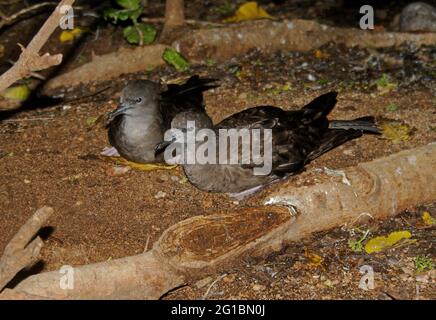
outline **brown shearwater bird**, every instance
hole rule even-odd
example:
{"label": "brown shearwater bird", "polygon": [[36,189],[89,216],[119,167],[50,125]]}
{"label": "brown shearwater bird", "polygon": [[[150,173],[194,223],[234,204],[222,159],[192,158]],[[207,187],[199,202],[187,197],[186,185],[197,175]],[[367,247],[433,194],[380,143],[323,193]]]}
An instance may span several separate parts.
{"label": "brown shearwater bird", "polygon": [[[260,165],[255,162],[230,164],[210,163],[201,164],[197,163],[184,163],[183,167],[187,177],[192,184],[203,191],[231,193],[239,198],[252,193],[261,188],[271,183],[298,173],[309,163],[323,154],[348,141],[362,136],[363,133],[379,133],[373,117],[364,117],[352,120],[328,120],[327,116],[334,107],[337,101],[337,92],[329,92],[318,97],[301,109],[294,111],[286,111],[274,106],[261,106],[250,108],[230,116],[213,126],[209,117],[203,112],[190,111],[177,114],[172,121],[171,127],[178,129],[182,132],[188,132],[187,121],[195,121],[195,130],[206,128],[211,128],[218,138],[220,129],[271,129],[271,169],[268,174],[260,175],[254,174],[254,169]],[[172,141],[166,141],[159,144],[157,150],[168,148],[177,142],[173,136]],[[237,152],[241,153],[241,147],[238,147]],[[261,143],[261,151],[263,152],[263,144]],[[217,147],[216,154],[220,153]],[[238,159],[242,159],[241,155]]]}

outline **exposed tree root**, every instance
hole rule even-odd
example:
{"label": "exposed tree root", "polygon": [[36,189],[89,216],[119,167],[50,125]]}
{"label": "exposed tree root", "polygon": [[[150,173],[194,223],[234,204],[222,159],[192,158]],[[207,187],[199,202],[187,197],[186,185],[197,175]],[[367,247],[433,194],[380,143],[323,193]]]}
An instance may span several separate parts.
{"label": "exposed tree root", "polygon": [[167,46],[159,44],[147,46],[139,46],[135,48],[122,48],[115,52],[100,56],[94,56],[91,62],[85,64],[69,72],[60,75],[52,79],[46,83],[45,88],[49,90],[61,86],[73,86],[92,81],[100,81],[114,78],[122,74],[134,73],[143,70],[147,70],[147,68],[163,64],[162,54]]}
{"label": "exposed tree root", "polygon": [[38,236],[34,239],[35,235],[53,212],[53,209],[49,207],[42,207],[41,209],[37,210],[31,218],[22,226],[14,237],[8,243],[0,260],[0,292],[14,277],[22,269],[29,266],[35,262],[43,245],[42,239]]}
{"label": "exposed tree root", "polygon": [[[235,56],[243,54],[253,48],[258,48],[266,52],[273,52],[279,50],[305,51],[315,49],[330,41],[338,43],[343,43],[349,46],[357,46],[386,47],[398,45],[404,42],[408,42],[419,45],[436,43],[436,33],[426,33],[422,34],[387,32],[378,32],[349,28],[339,28],[326,26],[313,21],[301,20],[285,21],[281,22],[266,20],[259,20],[227,25],[222,27],[206,28],[185,32],[183,36],[171,44],[192,62],[200,62],[212,57],[215,61],[223,61]],[[45,85],[46,92],[58,87],[76,85],[87,82],[114,78],[124,73],[130,73],[146,70],[147,66],[165,64],[161,57],[165,46],[161,45],[152,45],[130,49],[121,49],[114,53],[96,57],[90,62],[78,68],[54,78]],[[125,62],[120,64],[119,60]]]}
{"label": "exposed tree root", "polygon": [[106,299],[125,298],[156,299],[169,290],[188,282],[194,281],[206,275],[239,263],[245,255],[261,256],[280,249],[286,244],[303,238],[314,232],[326,230],[352,222],[364,212],[370,213],[374,218],[384,218],[420,204],[435,201],[436,179],[436,143],[421,147],[405,151],[344,170],[349,184],[332,176],[331,181],[316,185],[296,188],[292,187],[284,188],[265,199],[265,203],[276,205],[270,206],[242,208],[234,212],[226,213],[221,212],[207,216],[199,215],[180,222],[166,230],[150,251],[143,254],[107,262],[77,267],[74,273],[74,290],[62,290],[59,285],[61,274],[56,271],[34,275],[23,281],[13,290],[3,293],[0,298],[13,297],[17,294],[59,299],[74,299],[95,298]]}
{"label": "exposed tree root", "polygon": [[306,51],[316,49],[328,42],[342,43],[348,46],[375,47],[384,47],[397,46],[404,42],[410,42],[417,45],[432,44],[436,43],[436,33],[424,33],[420,34],[392,32],[377,32],[352,28],[346,28],[332,27],[320,24],[315,21],[295,19],[297,20],[279,22],[267,20],[262,20],[233,24],[222,28],[200,29],[192,32],[173,43],[174,47],[181,51],[181,53],[192,61],[203,61],[207,58],[213,58],[219,62],[244,53],[255,47],[265,52],[274,52],[278,50]]}

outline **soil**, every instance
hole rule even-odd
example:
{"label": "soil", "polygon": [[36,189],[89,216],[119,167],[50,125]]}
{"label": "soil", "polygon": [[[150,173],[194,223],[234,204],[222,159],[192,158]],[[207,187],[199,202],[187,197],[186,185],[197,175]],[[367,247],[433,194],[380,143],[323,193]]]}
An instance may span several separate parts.
{"label": "soil", "polygon": [[[52,206],[56,211],[41,234],[47,240],[41,254],[41,262],[19,276],[57,269],[64,265],[81,265],[143,253],[147,242],[149,249],[167,227],[191,216],[259,204],[268,193],[284,184],[300,185],[317,182],[320,168],[340,169],[435,141],[436,119],[436,46],[416,47],[408,45],[380,50],[344,47],[331,43],[314,52],[278,52],[270,56],[256,50],[225,63],[207,62],[181,74],[168,65],[85,87],[65,88],[57,94],[65,100],[46,106],[42,100],[31,100],[25,109],[0,115],[0,248],[4,247],[17,230],[36,209],[44,205]],[[299,108],[320,94],[332,90],[339,90],[339,101],[330,119],[350,119],[367,115],[374,115],[379,122],[401,123],[409,128],[408,140],[393,141],[384,136],[368,135],[337,148],[308,165],[303,173],[284,182],[270,186],[252,197],[239,202],[225,194],[212,194],[199,191],[187,181],[181,168],[145,172],[134,170],[114,176],[114,163],[99,157],[99,153],[108,144],[106,130],[96,123],[96,119],[116,107],[120,89],[131,79],[143,78],[165,81],[186,77],[193,73],[220,79],[221,86],[205,93],[207,111],[215,122],[242,109],[258,105],[274,105],[290,110]],[[436,299],[434,271],[417,272],[414,261],[419,256],[428,256],[434,260],[435,228],[424,225],[421,216],[425,210],[436,218],[436,203],[411,209],[385,221],[364,221],[334,229],[293,244],[264,260],[248,260],[221,275],[213,275],[196,283],[192,283],[167,294],[163,299],[197,299],[201,298],[218,299]],[[374,254],[352,251],[347,241],[359,239],[362,235],[359,230],[370,230],[367,239],[399,230],[409,230],[416,242]],[[119,38],[102,36],[117,32],[113,26],[104,26],[98,41],[84,41],[84,56],[96,50],[101,52],[120,46]],[[358,288],[363,264],[371,266],[375,273],[375,288],[367,291]],[[322,258],[322,264],[313,263],[314,254]],[[51,49],[64,46],[52,39]],[[82,63],[79,58],[71,67]]]}

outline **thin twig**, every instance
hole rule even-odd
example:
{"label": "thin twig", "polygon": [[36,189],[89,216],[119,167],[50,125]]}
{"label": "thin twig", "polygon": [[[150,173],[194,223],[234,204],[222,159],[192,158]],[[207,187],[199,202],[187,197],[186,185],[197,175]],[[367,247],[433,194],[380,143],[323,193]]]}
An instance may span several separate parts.
{"label": "thin twig", "polygon": [[55,6],[58,4],[54,2],[44,2],[42,3],[33,5],[27,8],[25,8],[15,13],[10,16],[4,16],[2,17],[2,21],[0,21],[0,29],[5,26],[9,25],[13,23],[19,18],[24,15],[30,12],[46,6]]}
{"label": "thin twig", "polygon": [[146,242],[145,247],[143,253],[144,253],[148,251],[149,242],[150,240],[150,236],[148,236]]}
{"label": "thin twig", "polygon": [[206,291],[202,298],[202,300],[206,300],[207,296],[208,296],[211,289],[215,284],[226,276],[227,276],[227,273],[224,274],[220,276],[212,282]]}
{"label": "thin twig", "polygon": [[48,118],[37,118],[19,119],[6,119],[1,121],[1,123],[21,122],[30,121],[41,121],[52,120],[55,118],[50,118],[46,117]]}

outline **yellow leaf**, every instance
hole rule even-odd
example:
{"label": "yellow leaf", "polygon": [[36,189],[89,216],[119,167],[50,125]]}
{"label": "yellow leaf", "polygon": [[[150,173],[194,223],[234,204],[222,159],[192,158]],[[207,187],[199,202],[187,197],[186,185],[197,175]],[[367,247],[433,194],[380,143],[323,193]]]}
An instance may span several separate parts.
{"label": "yellow leaf", "polygon": [[330,57],[330,54],[329,54],[318,49],[316,51],[315,49],[314,56],[318,59],[326,59]]}
{"label": "yellow leaf", "polygon": [[2,96],[7,99],[20,101],[24,101],[28,98],[30,94],[30,90],[27,85],[19,85],[17,86],[11,87],[7,89],[1,93]]}
{"label": "yellow leaf", "polygon": [[383,236],[376,237],[368,241],[365,246],[365,251],[368,253],[377,253],[396,244],[400,241],[404,239],[408,239],[412,237],[411,233],[408,231],[397,231],[389,234],[387,237]]}
{"label": "yellow leaf", "polygon": [[168,165],[164,163],[138,163],[132,162],[120,157],[111,157],[110,155],[109,159],[114,161],[115,162],[119,165],[128,166],[134,169],[141,171],[145,171],[164,170],[169,170],[173,169],[177,167],[177,165]]}
{"label": "yellow leaf", "polygon": [[394,142],[406,141],[409,140],[410,136],[410,131],[411,131],[409,126],[405,124],[396,123],[392,122],[393,123],[382,123],[380,127],[381,127],[382,132],[385,137]]}
{"label": "yellow leaf", "polygon": [[62,42],[67,42],[72,41],[82,33],[82,29],[77,27],[72,30],[64,30],[60,35],[59,40]]}
{"label": "yellow leaf", "polygon": [[309,265],[313,267],[322,267],[323,259],[322,257],[316,254],[311,252],[306,248],[305,249],[305,254],[304,252],[305,257],[309,260]]}
{"label": "yellow leaf", "polygon": [[435,223],[435,219],[433,219],[428,211],[424,211],[422,215],[422,219],[425,225],[429,226],[433,226],[436,222]]}
{"label": "yellow leaf", "polygon": [[258,6],[257,2],[253,1],[251,1],[243,4],[238,8],[234,16],[224,20],[226,22],[238,22],[242,21],[259,19],[263,18],[272,19],[273,17],[266,12],[262,7]]}

